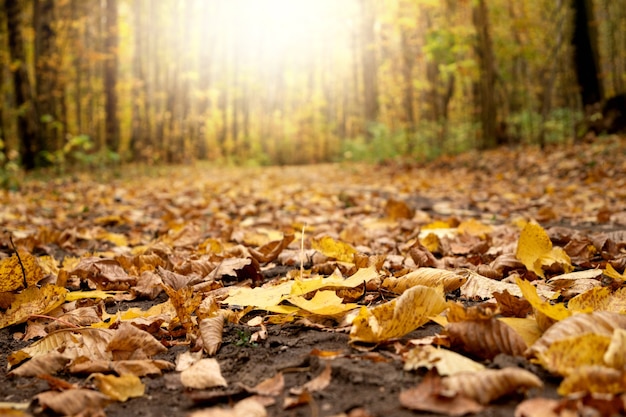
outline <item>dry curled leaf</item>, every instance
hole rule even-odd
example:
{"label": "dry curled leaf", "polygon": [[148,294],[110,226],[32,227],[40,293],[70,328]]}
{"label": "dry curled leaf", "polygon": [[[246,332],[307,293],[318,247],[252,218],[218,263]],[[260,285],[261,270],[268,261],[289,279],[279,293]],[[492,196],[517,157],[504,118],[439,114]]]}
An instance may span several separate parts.
{"label": "dry curled leaf", "polygon": [[69,416],[78,415],[88,410],[97,410],[101,409],[112,401],[109,397],[99,392],[85,389],[74,389],[60,392],[52,391],[42,392],[35,397],[39,404],[44,409],[50,409],[59,414]]}
{"label": "dry curled leaf", "polygon": [[200,389],[204,389],[219,386],[227,386],[227,381],[222,377],[219,364],[215,358],[206,358],[196,362],[181,372],[181,381],[184,386],[188,388]]}
{"label": "dry curled leaf", "polygon": [[382,287],[390,291],[397,293],[402,293],[408,289],[417,285],[421,285],[431,287],[436,287],[443,284],[444,291],[449,292],[454,291],[463,285],[468,279],[454,272],[442,269],[424,267],[418,269],[398,278],[390,277],[383,281]]}
{"label": "dry curled leaf", "polygon": [[515,356],[522,356],[527,348],[525,341],[515,330],[506,324],[495,318],[491,317],[486,319],[481,319],[450,323],[446,328],[446,332],[449,337],[452,346],[458,346],[463,350],[472,355],[485,359],[491,359],[498,354],[503,353]]}
{"label": "dry curled leaf", "polygon": [[199,327],[200,336],[202,340],[203,349],[210,357],[216,354],[222,342],[222,335],[224,323],[224,316],[221,314],[217,314],[216,316],[200,320]]}
{"label": "dry curled leaf", "polygon": [[611,312],[601,311],[596,312],[576,314],[558,322],[553,325],[527,350],[526,355],[531,356],[544,351],[553,343],[558,340],[587,333],[594,333],[600,335],[612,336],[614,330],[619,328],[626,329],[626,315]]}
{"label": "dry curled leaf", "polygon": [[466,373],[459,373],[442,379],[442,386],[447,390],[458,395],[462,395],[475,400],[479,403],[484,405],[488,404],[497,399],[509,394],[519,391],[525,391],[532,388],[540,388],[543,384],[535,374],[520,368],[505,368],[496,370],[489,369],[478,372]]}
{"label": "dry curled leaf", "polygon": [[560,395],[568,395],[576,393],[590,393],[613,394],[618,394],[626,392],[626,370],[618,370],[602,366],[584,366],[573,370],[562,382],[557,391]]}
{"label": "dry curled leaf", "polygon": [[349,335],[352,342],[374,343],[402,336],[424,324],[429,321],[429,317],[441,313],[446,306],[442,287],[435,288],[418,285],[407,290],[398,298],[370,309],[363,306],[354,321]]}

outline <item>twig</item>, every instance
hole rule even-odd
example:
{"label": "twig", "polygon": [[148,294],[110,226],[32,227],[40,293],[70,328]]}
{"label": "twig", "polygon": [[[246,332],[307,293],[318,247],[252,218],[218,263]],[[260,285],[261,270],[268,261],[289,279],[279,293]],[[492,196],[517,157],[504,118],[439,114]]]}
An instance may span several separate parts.
{"label": "twig", "polygon": [[302,227],[301,238],[301,243],[300,262],[300,279],[303,279],[304,265],[303,267],[304,259],[304,236],[306,224],[305,223]]}
{"label": "twig", "polygon": [[72,328],[77,328],[81,327],[77,325],[63,319],[58,318],[46,315],[33,314],[29,316],[29,320],[31,318],[37,318],[48,319],[59,322],[60,323]]}
{"label": "twig", "polygon": [[23,282],[24,288],[27,288],[28,286],[25,269],[18,251],[12,239],[12,234],[9,234],[9,239],[14,251],[16,255],[22,272],[23,278]]}

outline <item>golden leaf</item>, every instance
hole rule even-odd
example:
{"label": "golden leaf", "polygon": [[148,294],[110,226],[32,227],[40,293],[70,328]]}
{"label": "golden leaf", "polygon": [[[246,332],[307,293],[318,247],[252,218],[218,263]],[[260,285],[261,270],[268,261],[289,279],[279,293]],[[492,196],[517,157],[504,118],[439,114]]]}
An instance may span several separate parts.
{"label": "golden leaf", "polygon": [[609,311],[621,313],[626,313],[626,288],[621,288],[613,292],[610,287],[595,287],[569,300],[568,307],[571,310],[584,312],[593,311]]}
{"label": "golden leaf", "polygon": [[477,220],[472,218],[473,219],[466,220],[460,223],[457,229],[459,234],[466,234],[478,237],[482,239],[485,239],[487,235],[493,231],[493,227],[485,224]]}
{"label": "golden leaf", "polygon": [[604,360],[605,364],[613,368],[626,370],[626,355],[623,353],[626,352],[626,329],[615,329],[612,336],[611,341],[604,355]]}
{"label": "golden leaf", "polygon": [[626,392],[626,371],[600,366],[584,366],[573,370],[561,383],[557,391],[559,394],[564,396],[576,393],[590,393],[617,394]]}
{"label": "golden leaf", "polygon": [[357,253],[355,248],[348,244],[334,239],[328,236],[325,236],[319,239],[311,239],[311,245],[313,249],[317,250],[330,258],[333,258],[341,262],[353,262],[354,254]]}
{"label": "golden leaf", "polygon": [[145,386],[137,376],[132,374],[126,374],[121,376],[107,375],[96,373],[90,376],[98,390],[112,399],[116,401],[124,402],[130,398],[134,398],[143,396],[145,392]]}
{"label": "golden leaf", "polygon": [[562,320],[571,316],[572,313],[567,309],[563,303],[553,304],[550,303],[541,299],[537,292],[537,289],[528,281],[517,278],[516,282],[522,292],[523,296],[533,307],[537,311],[554,320]]}
{"label": "golden leaf", "polygon": [[64,302],[67,289],[53,285],[45,285],[40,288],[35,286],[27,288],[15,297],[11,306],[4,314],[0,314],[0,329],[15,324],[21,323],[27,320],[31,316],[37,314],[45,314],[59,306]]}
{"label": "golden leaf", "polygon": [[560,264],[565,272],[571,272],[573,268],[569,256],[564,252],[562,248],[554,248],[548,235],[544,229],[538,224],[534,222],[529,222],[523,228],[518,241],[516,252],[516,256],[526,267],[529,271],[533,271],[538,276],[545,277],[543,269],[544,266],[548,267],[555,263]]}
{"label": "golden leaf", "polygon": [[570,337],[590,333],[601,335],[612,336],[614,330],[619,328],[623,329],[626,328],[626,315],[610,312],[600,311],[598,312],[576,314],[554,324],[544,332],[540,339],[535,342],[526,352],[527,355],[535,355],[548,349],[551,344],[558,340],[564,339]]}
{"label": "golden leaf", "polygon": [[353,321],[350,336],[351,342],[359,342],[374,343],[402,336],[424,324],[429,321],[429,317],[439,314],[447,307],[443,294],[443,287],[435,288],[418,285],[407,290],[399,297],[391,301],[372,308],[362,307],[358,315]]}
{"label": "golden leaf", "polygon": [[520,368],[505,368],[496,370],[489,369],[478,372],[465,372],[456,374],[442,379],[442,385],[447,389],[457,394],[465,396],[475,400],[479,403],[485,405],[497,399],[520,390],[524,391],[531,388],[540,388],[543,384],[537,376],[530,372]]}
{"label": "golden leaf", "polygon": [[431,345],[424,346],[418,346],[410,350],[404,357],[404,370],[408,371],[423,368],[431,369],[435,368],[438,374],[442,376],[452,375],[461,372],[473,372],[485,369],[483,365],[455,352],[445,349],[435,347]]}
{"label": "golden leaf", "polygon": [[304,310],[308,311],[314,314],[331,316],[344,313],[358,307],[358,305],[352,303],[344,304],[342,298],[338,297],[334,291],[317,291],[312,299],[308,300],[301,296],[293,297],[289,298],[289,302]]}
{"label": "golden leaf", "polygon": [[610,336],[590,333],[570,337],[554,341],[546,350],[537,353],[537,358],[542,366],[550,372],[562,375],[568,375],[575,369],[582,366],[600,365],[604,365],[604,357],[611,340]]}
{"label": "golden leaf", "polygon": [[454,272],[442,269],[423,267],[415,270],[403,276],[396,278],[392,277],[386,278],[383,282],[382,287],[390,291],[397,293],[401,293],[414,286],[421,285],[431,287],[436,287],[443,284],[444,291],[449,292],[456,290],[464,284],[468,279]]}
{"label": "golden leaf", "polygon": [[[26,282],[29,287],[34,285],[44,277],[44,271],[38,262],[37,258],[29,253],[19,251],[19,260],[16,254],[0,261],[0,292],[7,292],[21,289],[24,285],[24,274],[26,279]],[[22,265],[24,269],[22,272]]]}

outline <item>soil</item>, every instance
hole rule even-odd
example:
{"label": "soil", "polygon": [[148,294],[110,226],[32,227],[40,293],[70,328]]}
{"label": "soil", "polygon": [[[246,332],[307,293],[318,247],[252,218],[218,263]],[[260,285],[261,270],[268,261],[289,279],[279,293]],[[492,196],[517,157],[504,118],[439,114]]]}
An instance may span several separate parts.
{"label": "soil", "polygon": [[[267,339],[257,343],[250,343],[247,339],[254,327],[230,324],[225,327],[223,343],[216,357],[220,364],[223,377],[229,382],[229,387],[200,391],[185,390],[174,372],[158,377],[142,379],[146,387],[146,395],[122,403],[116,402],[107,406],[105,412],[108,417],[142,416],[161,417],[186,415],[195,410],[220,404],[227,405],[249,396],[242,386],[251,387],[279,372],[283,373],[285,381],[284,395],[276,398],[276,404],[267,407],[268,416],[308,417],[346,415],[386,417],[428,416],[437,414],[415,412],[401,407],[398,398],[400,392],[418,384],[424,376],[424,372],[404,371],[401,358],[393,352],[393,345],[379,346],[374,353],[348,347],[348,333],[322,331],[305,327],[299,324],[269,325]],[[24,347],[27,343],[15,340],[11,334],[20,328],[0,329],[0,383],[1,391],[0,402],[28,402],[37,394],[49,389],[47,382],[35,378],[7,377],[7,354]],[[330,385],[322,391],[313,393],[311,403],[284,410],[283,403],[291,388],[300,386],[320,374],[327,361],[311,353],[315,350],[341,352],[340,358],[329,360],[332,371]],[[497,368],[516,366],[526,368],[540,375],[546,384],[542,392],[531,392],[527,395],[557,398],[556,385],[544,371],[521,358],[500,355],[492,361],[484,362],[488,367]],[[519,395],[491,404],[478,417],[512,416],[516,406],[525,396]],[[437,324],[429,324],[407,335],[404,339],[414,339],[439,333],[440,328]],[[155,358],[174,362],[177,355],[188,348],[182,345],[172,347],[164,354]],[[85,384],[84,379],[62,374],[57,376],[75,384]],[[155,301],[129,302],[134,307],[149,308]]]}

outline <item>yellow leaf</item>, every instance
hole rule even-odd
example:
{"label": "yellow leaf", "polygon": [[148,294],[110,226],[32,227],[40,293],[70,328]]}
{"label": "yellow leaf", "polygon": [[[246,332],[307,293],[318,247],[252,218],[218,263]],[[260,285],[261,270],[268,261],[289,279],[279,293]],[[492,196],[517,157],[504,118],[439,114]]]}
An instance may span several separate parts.
{"label": "yellow leaf", "polygon": [[527,346],[530,346],[540,338],[541,334],[541,330],[535,320],[531,318],[502,317],[501,317],[499,317],[498,320],[504,323],[513,329],[523,339]]}
{"label": "yellow leaf", "polygon": [[295,279],[291,288],[290,295],[304,295],[322,288],[354,288],[380,276],[374,267],[360,268],[356,273],[346,279],[343,278],[337,275],[332,275],[326,278],[319,277],[308,279]]}
{"label": "yellow leaf", "polygon": [[122,234],[109,232],[103,232],[105,233],[101,233],[96,237],[101,240],[105,240],[110,242],[117,246],[128,246],[128,240],[126,236]]}
{"label": "yellow leaf", "polygon": [[539,296],[535,287],[528,281],[518,278],[515,281],[521,290],[524,297],[533,307],[537,311],[554,320],[562,320],[568,317],[572,314],[565,306],[563,303],[551,304],[547,301],[542,300]]}
{"label": "yellow leaf", "polygon": [[308,300],[301,296],[294,297],[289,299],[289,302],[301,308],[302,309],[318,315],[333,315],[340,314],[358,307],[358,304],[343,304],[343,299],[337,296],[334,291],[318,291],[312,299]]}
{"label": "yellow leaf", "polygon": [[37,286],[29,287],[16,296],[10,308],[4,314],[0,314],[0,329],[8,326],[26,321],[31,315],[38,314],[45,314],[62,304],[64,302],[67,289],[53,285],[45,285],[39,289]]}
{"label": "yellow leaf", "polygon": [[610,344],[606,351],[603,359],[604,359],[605,364],[613,368],[626,370],[626,355],[623,353],[626,352],[626,329],[615,329],[611,338]]}
{"label": "yellow leaf", "polygon": [[626,281],[626,272],[625,274],[621,274],[615,270],[613,266],[609,263],[608,264],[607,262],[605,272],[604,270],[603,274],[610,277],[621,282],[622,282]]}
{"label": "yellow leaf", "polygon": [[481,239],[485,239],[488,234],[492,232],[493,228],[490,226],[482,223],[475,219],[470,219],[460,223],[457,229],[459,234],[466,234],[478,237]]}
{"label": "yellow leaf", "polygon": [[408,371],[423,368],[431,369],[436,368],[439,375],[444,376],[452,375],[461,372],[472,372],[484,370],[484,365],[483,365],[455,352],[445,349],[435,347],[431,345],[417,346],[409,351],[404,358],[404,370]]}
{"label": "yellow leaf", "polygon": [[542,267],[544,266],[548,267],[555,263],[560,264],[565,272],[571,272],[573,269],[568,255],[564,252],[562,248],[553,248],[552,243],[546,231],[538,224],[534,222],[529,222],[523,228],[517,245],[516,256],[526,267],[530,271],[541,277],[545,277]]}
{"label": "yellow leaf", "polygon": [[105,299],[114,297],[117,294],[121,293],[121,291],[112,291],[95,290],[91,291],[76,291],[70,292],[66,294],[65,300],[69,302],[78,300],[83,299]]}
{"label": "yellow leaf", "polygon": [[550,345],[547,350],[538,353],[537,358],[542,366],[550,372],[559,374],[564,376],[568,375],[575,369],[582,366],[593,365],[604,365],[603,357],[611,341],[611,336],[588,333],[580,335],[557,340]]}
{"label": "yellow leaf", "polygon": [[568,304],[568,308],[573,311],[588,312],[601,310],[622,313],[626,312],[626,288],[622,288],[614,292],[612,292],[610,287],[595,287],[571,299]]}
{"label": "yellow leaf", "polygon": [[436,287],[443,284],[444,291],[449,292],[453,291],[461,287],[468,279],[454,272],[442,269],[424,267],[418,269],[398,278],[391,277],[384,280],[382,286],[386,289],[397,293],[401,293],[410,288],[417,285]]}
{"label": "yellow leaf", "polygon": [[577,393],[589,393],[618,394],[626,392],[626,371],[622,370],[618,370],[602,366],[583,366],[572,371],[562,382],[557,391],[562,396]]}
{"label": "yellow leaf", "polygon": [[555,341],[589,333],[611,336],[616,328],[626,328],[626,315],[611,312],[601,311],[597,311],[589,314],[583,313],[575,314],[563,320],[557,322],[545,331],[542,335],[529,349],[528,355],[538,354],[548,349]]}
{"label": "yellow leaf", "polygon": [[338,241],[328,236],[325,236],[319,239],[311,239],[311,245],[313,249],[317,250],[330,258],[333,258],[341,262],[353,262],[354,254],[358,252],[350,245],[346,243]]}
{"label": "yellow leaf", "polygon": [[228,296],[223,302],[230,305],[245,306],[254,306],[263,309],[277,305],[289,296],[291,292],[293,281],[289,281],[276,285],[267,287],[247,288],[236,288],[230,291]]}
{"label": "yellow leaf", "polygon": [[90,375],[99,391],[116,401],[124,402],[130,398],[134,398],[143,396],[145,392],[145,387],[138,376],[131,374],[125,374],[121,376],[107,375],[97,373]]}
{"label": "yellow leaf", "polygon": [[375,343],[402,336],[419,327],[429,321],[429,317],[441,313],[446,307],[442,287],[434,288],[420,285],[410,288],[399,297],[391,301],[372,308],[362,307],[358,315],[353,321],[350,336],[351,342],[358,342]]}
{"label": "yellow leaf", "polygon": [[[26,275],[26,281],[29,287],[34,285],[44,277],[44,271],[38,263],[37,258],[26,252],[19,252],[19,258],[15,255],[0,261],[0,292],[14,291],[23,288],[24,274]],[[21,270],[23,265],[24,271]],[[22,265],[20,265],[20,258]]]}

